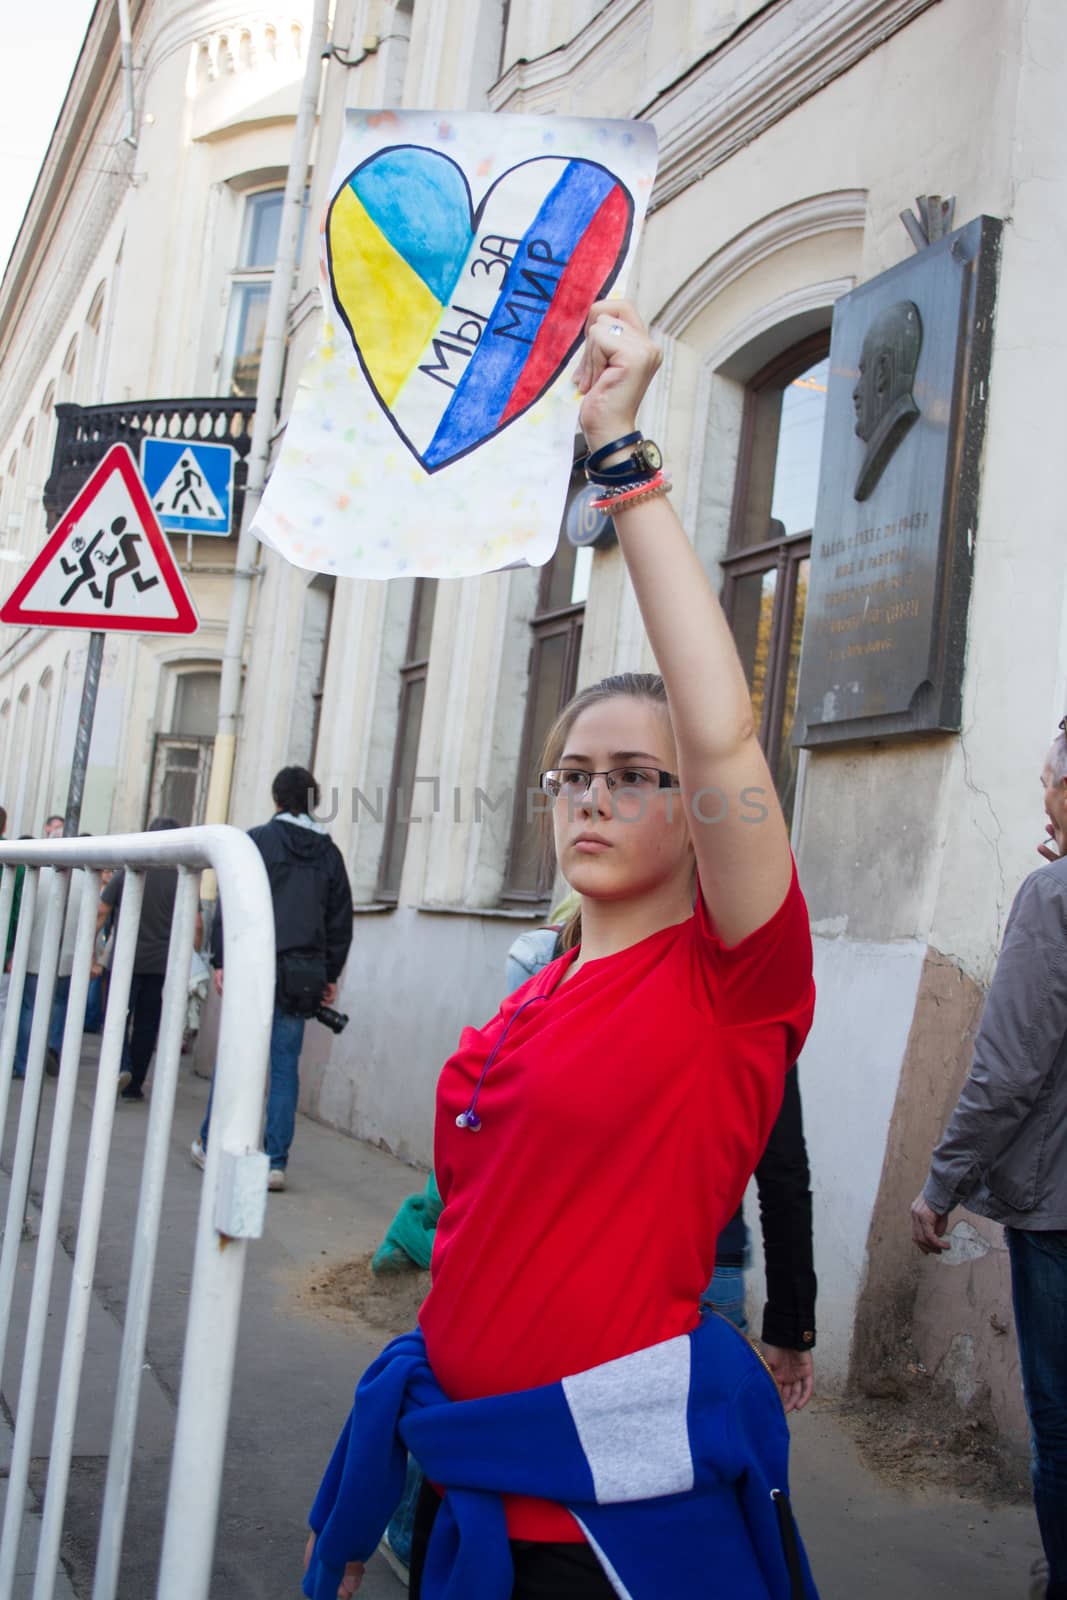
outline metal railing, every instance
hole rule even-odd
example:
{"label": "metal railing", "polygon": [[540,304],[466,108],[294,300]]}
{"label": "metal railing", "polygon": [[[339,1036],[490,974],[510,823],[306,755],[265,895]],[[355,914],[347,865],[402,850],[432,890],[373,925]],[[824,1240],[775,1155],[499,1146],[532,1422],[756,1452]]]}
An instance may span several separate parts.
{"label": "metal railing", "polygon": [[49,532],[113,444],[126,442],[138,462],[144,437],[230,444],[235,450],[233,528],[240,527],[255,405],[255,398],[204,397],[113,402],[88,407],[66,402],[55,405],[57,428],[51,468],[42,493]]}
{"label": "metal railing", "polygon": [[125,868],[79,1212],[71,1287],[57,1388],[32,1600],[52,1600],[56,1582],[132,973],[147,868],[177,867],[178,877],[166,970],[92,1597],[113,1600],[118,1582],[148,1324],[202,869],[214,869],[226,918],[227,956],[209,1144],[197,1227],[177,1415],[156,1600],[206,1600],[210,1582],[247,1241],[263,1233],[269,1163],[259,1147],[275,979],[273,908],[263,861],[248,836],[230,827],[214,826],[142,834],[0,845],[0,938],[6,937],[18,866],[25,871],[0,1050],[0,1129],[5,1128],[22,998],[35,919],[43,915],[36,994],[0,1254],[0,1387],[4,1385],[13,1293],[41,1109],[47,1041],[71,884],[81,879],[70,989],[51,1121],[0,1547],[0,1600],[12,1596],[26,1501],[31,1452],[92,961],[102,868]]}

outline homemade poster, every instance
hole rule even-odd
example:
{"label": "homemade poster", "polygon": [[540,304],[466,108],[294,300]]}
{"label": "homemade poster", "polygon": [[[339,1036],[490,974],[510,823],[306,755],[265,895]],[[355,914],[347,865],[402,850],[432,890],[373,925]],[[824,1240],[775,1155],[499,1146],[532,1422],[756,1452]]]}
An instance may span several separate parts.
{"label": "homemade poster", "polygon": [[542,565],[555,550],[571,469],[579,399],[572,380],[588,308],[597,299],[622,294],[656,173],[655,131],[646,123],[544,117],[350,111],[320,231],[324,319],[318,346],[301,375],[286,435],[254,522],[259,537],[296,565],[320,571],[379,580],[400,575],[459,577],[517,564]]}

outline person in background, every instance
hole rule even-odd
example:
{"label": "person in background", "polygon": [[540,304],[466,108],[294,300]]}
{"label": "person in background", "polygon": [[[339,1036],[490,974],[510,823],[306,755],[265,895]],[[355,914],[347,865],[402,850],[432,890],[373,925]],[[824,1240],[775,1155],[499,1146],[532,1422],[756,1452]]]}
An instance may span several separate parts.
{"label": "person in background", "polygon": [[[87,996],[84,1029],[86,1033],[97,1034],[101,1032],[106,1008],[106,993],[108,970],[110,963],[110,936],[114,928],[114,911],[102,926],[98,923],[94,944],[93,962]],[[100,887],[101,893],[113,876],[113,871],[109,869],[100,872]],[[91,837],[87,833],[81,837]]]}
{"label": "person in background", "polygon": [[[71,875],[47,1040],[45,1069],[48,1076],[57,1077],[68,1004],[77,921],[77,910],[85,874],[76,870]],[[54,868],[46,867],[41,869],[19,1018],[18,1034],[12,1076],[21,1080],[25,1075],[43,944],[47,907],[55,877]],[[63,819],[53,815],[46,820],[43,837],[49,840],[63,836]],[[21,900],[21,879],[15,886]],[[13,945],[13,931],[9,926],[9,940]]]}
{"label": "person in background", "polygon": [[[319,805],[319,787],[309,770],[295,765],[278,771],[272,785],[274,817],[248,833],[265,861],[273,904],[277,960],[275,1002],[270,1044],[270,1071],[264,1142],[270,1165],[268,1188],[274,1192],[284,1192],[299,1093],[299,1064],[306,1022],[322,1005],[332,1007],[353,936],[353,909],[349,881],[341,851],[310,813]],[[212,930],[212,956],[217,993],[222,994],[224,963],[223,922],[220,905]],[[211,1114],[210,1096],[201,1131],[189,1151],[194,1165],[204,1170]]]}
{"label": "person in background", "polygon": [[1024,1397],[1030,1422],[1033,1498],[1046,1559],[1032,1570],[1031,1600],[1067,1600],[1067,743],[1065,718],[1040,770],[1048,835],[1036,848],[1049,864],[1029,874],[1014,899],[974,1047],[973,1063],[947,1127],[932,1155],[928,1176],[911,1209],[912,1238],[920,1251],[935,1258],[951,1247],[944,1237],[950,1213],[959,1205],[1003,1225],[1010,1261],[1013,1303]]}
{"label": "person in background", "polygon": [[[122,1065],[118,1080],[121,1101],[140,1102],[145,1099],[144,1087],[158,1037],[162,1006],[163,988],[179,873],[176,867],[151,867],[146,871],[141,915],[137,936],[130,989]],[[98,934],[114,911],[120,914],[125,871],[117,869],[101,892],[97,914]],[[173,818],[157,817],[150,822],[148,832],[178,829],[182,825]],[[202,937],[202,920],[198,910],[193,947],[199,949]],[[93,966],[94,977],[103,974],[100,965]]]}

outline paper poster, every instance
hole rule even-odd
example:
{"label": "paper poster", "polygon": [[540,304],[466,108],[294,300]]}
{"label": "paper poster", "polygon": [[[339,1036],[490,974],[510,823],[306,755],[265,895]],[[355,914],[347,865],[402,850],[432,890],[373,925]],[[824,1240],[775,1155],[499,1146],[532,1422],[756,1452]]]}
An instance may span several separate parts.
{"label": "paper poster", "polygon": [[286,434],[255,520],[258,536],[301,567],[369,579],[418,574],[454,578],[516,564],[543,565],[555,549],[570,475],[579,401],[572,380],[587,310],[594,299],[622,293],[655,175],[656,137],[650,124],[565,118],[350,111],[320,232],[324,321],[318,346],[301,376]]}

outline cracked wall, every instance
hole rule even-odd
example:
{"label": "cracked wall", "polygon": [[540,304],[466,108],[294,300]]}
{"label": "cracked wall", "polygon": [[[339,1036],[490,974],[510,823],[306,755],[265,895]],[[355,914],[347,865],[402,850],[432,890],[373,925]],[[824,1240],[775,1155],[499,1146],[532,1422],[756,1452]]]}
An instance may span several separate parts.
{"label": "cracked wall", "polygon": [[904,1370],[916,1356],[939,1384],[951,1390],[963,1411],[987,1397],[998,1426],[1016,1445],[1025,1442],[1025,1429],[1016,1344],[1012,1324],[1007,1254],[1000,1226],[965,1212],[955,1212],[948,1236],[953,1246],[942,1258],[923,1258],[910,1241],[909,1206],[925,1179],[929,1152],[950,1114],[969,1068],[985,992],[946,955],[927,949],[900,1074],[867,1245],[867,1265],[858,1304],[850,1368],[851,1385],[861,1392],[882,1387],[887,1377]]}

